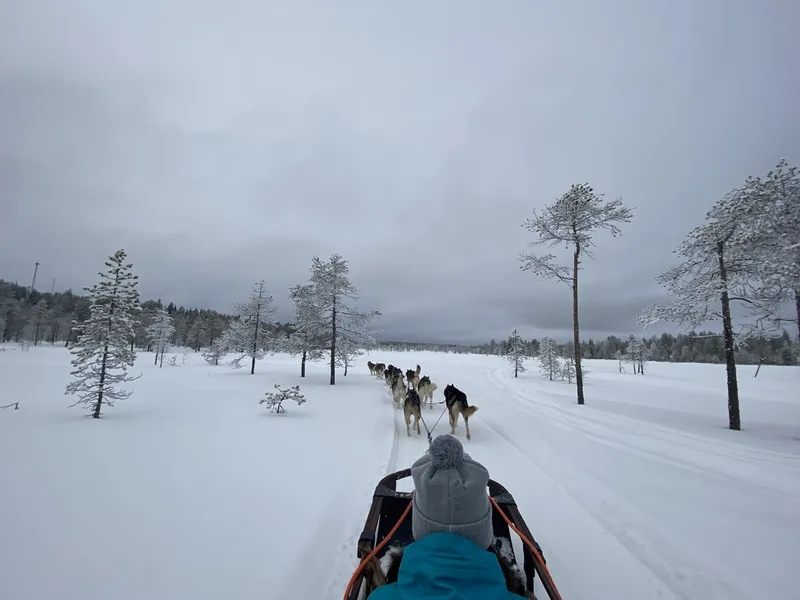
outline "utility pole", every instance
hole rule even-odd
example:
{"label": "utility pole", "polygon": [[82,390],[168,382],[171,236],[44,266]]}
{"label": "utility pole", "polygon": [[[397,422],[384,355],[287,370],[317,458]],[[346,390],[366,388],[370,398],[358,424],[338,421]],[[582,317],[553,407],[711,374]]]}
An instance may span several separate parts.
{"label": "utility pole", "polygon": [[54,293],[55,282],[56,280],[54,277],[53,280],[51,288],[51,295],[55,294]]}
{"label": "utility pole", "polygon": [[35,267],[31,288],[31,293],[34,291],[35,287],[35,283],[39,265],[41,263],[37,260],[35,263]]}

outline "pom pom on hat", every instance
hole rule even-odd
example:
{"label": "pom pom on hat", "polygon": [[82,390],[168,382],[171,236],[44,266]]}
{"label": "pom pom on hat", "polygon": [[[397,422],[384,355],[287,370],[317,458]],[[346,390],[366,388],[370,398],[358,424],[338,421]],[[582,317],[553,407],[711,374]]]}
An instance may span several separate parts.
{"label": "pom pom on hat", "polygon": [[429,452],[431,459],[431,465],[435,470],[443,469],[458,468],[463,464],[464,456],[464,452],[463,447],[460,441],[451,435],[441,435],[432,441]]}

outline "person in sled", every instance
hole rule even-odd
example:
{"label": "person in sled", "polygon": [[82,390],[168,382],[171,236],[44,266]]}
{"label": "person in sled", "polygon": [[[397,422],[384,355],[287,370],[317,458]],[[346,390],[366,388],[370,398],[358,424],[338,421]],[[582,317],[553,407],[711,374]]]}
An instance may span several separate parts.
{"label": "person in sled", "polygon": [[402,549],[391,549],[387,554],[390,558],[385,574],[385,583],[371,593],[367,600],[510,600],[523,598],[536,599],[526,594],[521,574],[496,550],[492,521],[492,512],[487,489],[489,474],[486,468],[464,452],[462,444],[452,435],[441,435],[433,441],[427,454],[416,461],[411,468],[415,489],[412,508],[412,532],[414,541]]}

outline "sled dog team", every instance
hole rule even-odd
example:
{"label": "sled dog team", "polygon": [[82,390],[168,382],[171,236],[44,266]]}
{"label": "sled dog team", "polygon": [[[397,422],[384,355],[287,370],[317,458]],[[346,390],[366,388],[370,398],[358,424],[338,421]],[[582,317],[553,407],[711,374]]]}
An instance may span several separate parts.
{"label": "sled dog team", "polygon": [[[407,434],[411,437],[411,417],[414,417],[414,428],[419,436],[421,433],[419,423],[421,419],[421,409],[428,400],[431,409],[434,403],[433,399],[435,390],[439,388],[427,375],[421,377],[421,368],[418,363],[415,370],[410,368],[403,374],[402,370],[394,366],[368,361],[367,366],[371,374],[384,379],[391,390],[394,404],[398,408],[402,407],[407,428]],[[455,429],[458,423],[459,416],[463,416],[467,440],[471,440],[469,424],[469,418],[478,410],[478,406],[469,406],[466,394],[449,383],[443,390],[445,406],[448,412],[451,429],[451,434],[455,434]]]}

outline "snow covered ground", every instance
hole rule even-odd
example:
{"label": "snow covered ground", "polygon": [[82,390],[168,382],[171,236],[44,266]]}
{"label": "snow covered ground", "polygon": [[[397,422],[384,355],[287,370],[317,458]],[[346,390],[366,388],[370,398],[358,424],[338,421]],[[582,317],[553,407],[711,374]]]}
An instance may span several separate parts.
{"label": "snow covered ground", "polygon": [[[62,348],[39,347],[25,353],[9,345],[0,355],[0,405],[20,400],[20,411],[0,410],[0,596],[5,600],[196,600],[338,600],[355,565],[354,548],[377,480],[386,472],[406,467],[426,450],[425,436],[407,438],[401,412],[393,409],[385,383],[368,375],[364,359],[334,387],[328,386],[325,365],[310,365],[308,378],[300,380],[298,359],[270,355],[258,364],[256,374],[208,365],[196,354],[180,367],[153,368],[151,355],[140,353],[135,370],[145,376],[129,385],[135,396],[108,410],[100,422],[85,417],[62,392],[69,379],[69,354]],[[412,369],[418,362],[441,390],[451,381],[481,408],[471,421],[472,442],[463,441],[463,425],[456,431],[471,453],[511,490],[541,546],[565,600],[722,599],[796,599],[800,582],[795,560],[800,556],[800,368],[766,366],[754,380],[754,367],[740,368],[744,432],[727,431],[723,366],[651,364],[645,377],[618,373],[615,361],[588,361],[587,406],[576,406],[572,385],[542,380],[534,369],[515,381],[506,362],[496,357],[423,353],[372,353],[369,359]],[[300,385],[309,402],[272,416],[257,402],[274,384]],[[424,410],[428,427],[438,420],[442,406]],[[446,415],[433,435],[448,431]]]}

